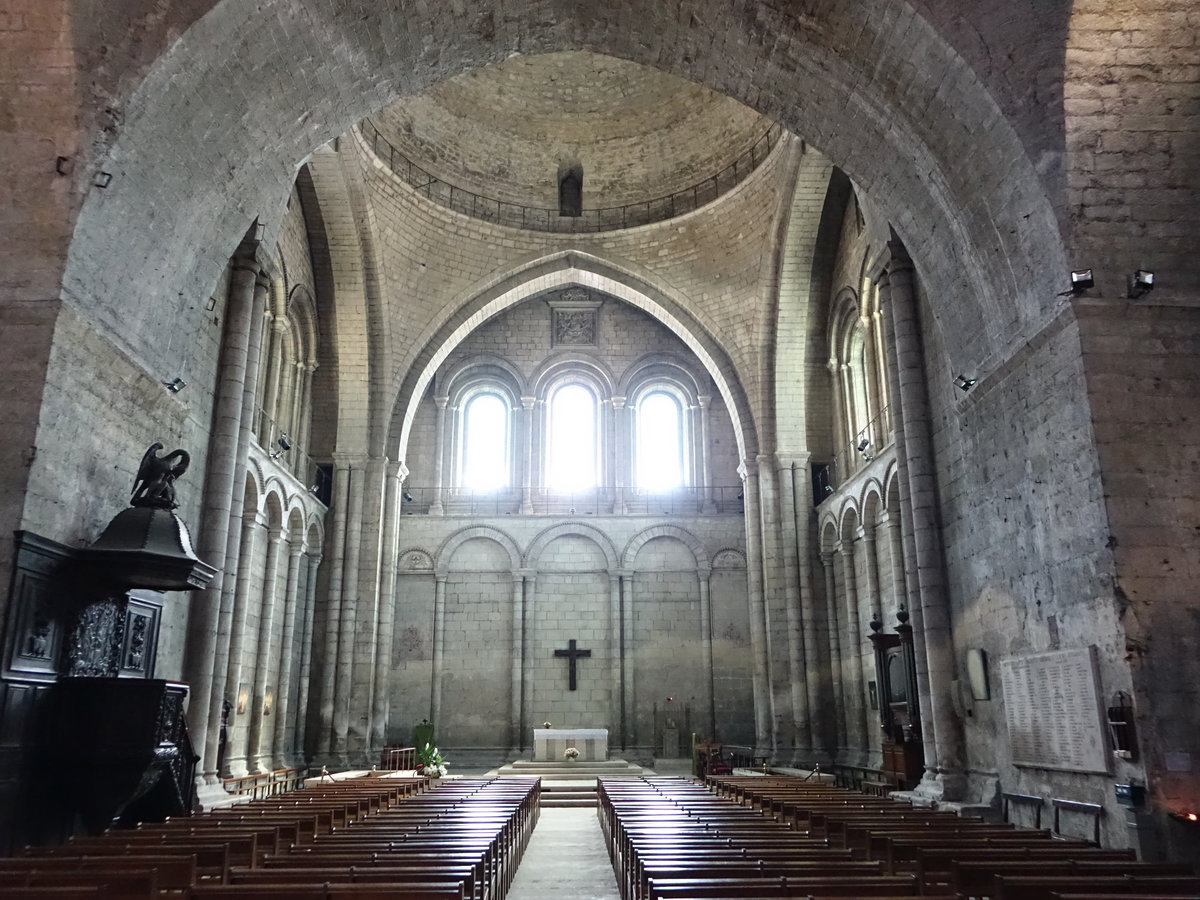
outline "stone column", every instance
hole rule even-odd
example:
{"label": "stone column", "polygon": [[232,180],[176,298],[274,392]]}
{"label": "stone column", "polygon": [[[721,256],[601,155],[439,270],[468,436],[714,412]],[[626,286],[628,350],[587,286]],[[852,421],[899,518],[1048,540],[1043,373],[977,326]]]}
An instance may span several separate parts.
{"label": "stone column", "polygon": [[[284,426],[279,415],[279,408],[283,355],[284,335],[288,328],[286,316],[276,315],[272,317],[272,326],[269,333],[269,355],[267,369],[268,378],[264,398],[263,407],[278,431],[282,431]],[[267,447],[277,435],[269,435],[265,427],[262,432],[265,436],[262,446]]]}
{"label": "stone column", "polygon": [[[311,389],[313,377],[317,366],[316,361],[310,361],[303,365],[301,377],[300,396],[295,422],[296,423],[298,446],[306,453],[310,452],[309,445],[311,426]],[[306,471],[303,480],[313,479],[314,473]],[[310,481],[305,487],[312,486]]]}
{"label": "stone column", "polygon": [[208,588],[192,594],[183,678],[190,684],[188,707],[189,731],[201,756],[200,774],[204,783],[216,785],[218,781],[217,762],[228,650],[229,631],[222,619],[222,600],[226,586],[235,582],[226,558],[235,499],[241,504],[245,486],[238,482],[238,445],[244,394],[246,390],[256,297],[255,286],[259,268],[256,257],[258,242],[246,238],[235,255],[225,314],[225,325],[214,400],[213,429],[210,441],[197,555],[218,570]]}
{"label": "stone column", "polygon": [[912,263],[899,247],[894,247],[888,275],[889,346],[895,347],[891,359],[895,371],[893,395],[902,411],[905,459],[900,484],[907,483],[918,587],[920,592],[919,620],[916,608],[912,610],[914,623],[923,632],[930,684],[930,710],[937,771],[936,784],[923,784],[920,792],[946,800],[961,799],[965,790],[961,726],[953,707],[954,659],[937,497],[937,481],[931,434],[931,414],[925,380],[920,330],[912,281]]}
{"label": "stone column", "polygon": [[755,463],[744,462],[742,466],[744,484],[743,493],[747,539],[747,576],[749,599],[751,652],[753,661],[752,680],[755,710],[755,748],[758,753],[772,752],[775,746],[774,703],[770,680],[768,634],[766,620],[766,606],[762,570],[761,523],[758,477]]}
{"label": "stone column", "polygon": [[817,600],[813,576],[811,534],[813,495],[809,452],[797,453],[792,472],[793,500],[797,565],[800,594],[801,625],[803,632],[804,661],[808,671],[806,682],[810,727],[810,746],[814,749],[818,748],[819,711],[824,700],[819,690],[819,679],[814,674],[818,667],[821,654],[818,648],[816,616]]}
{"label": "stone column", "polygon": [[399,462],[387,462],[383,503],[384,523],[382,542],[381,579],[378,619],[379,624],[377,646],[375,651],[369,747],[373,751],[382,749],[386,744],[386,735],[389,717],[391,673],[393,665],[392,649],[395,623],[397,564],[402,481],[408,470]]}
{"label": "stone column", "polygon": [[613,414],[614,452],[613,470],[614,476],[614,490],[613,515],[624,515],[627,511],[627,488],[634,482],[631,467],[630,437],[631,433],[629,418],[631,412],[626,405],[627,400],[626,396],[613,396],[612,401]]}
{"label": "stone column", "polygon": [[717,741],[716,728],[715,693],[713,662],[712,613],[711,602],[711,568],[706,566],[698,569],[700,609],[700,634],[702,651],[703,685],[701,720],[705,728],[705,739],[709,741]]}
{"label": "stone column", "polygon": [[609,571],[609,621],[611,654],[610,667],[610,695],[609,699],[612,731],[620,733],[621,725],[622,682],[622,656],[621,633],[622,614],[621,603],[621,579],[618,571]]}
{"label": "stone column", "polygon": [[832,384],[831,397],[833,409],[833,423],[834,472],[836,484],[840,486],[849,478],[853,471],[849,454],[845,452],[850,440],[844,436],[849,426],[848,411],[844,403],[842,369],[836,358],[830,358],[825,365],[831,377]]}
{"label": "stone column", "polygon": [[254,680],[251,695],[251,714],[247,755],[248,763],[257,772],[269,771],[271,766],[271,749],[268,745],[264,754],[264,732],[271,733],[269,723],[264,723],[265,695],[271,668],[271,648],[278,587],[279,558],[283,537],[281,529],[276,525],[269,530],[258,626],[258,639],[255,653]]}
{"label": "stone column", "polygon": [[[854,620],[860,642],[863,636],[862,622],[865,618],[868,622],[873,611],[880,610],[880,591],[876,535],[875,528],[860,527],[856,536],[855,546],[862,561],[862,567],[866,582],[866,592],[867,610],[863,612],[861,603],[856,605],[855,610],[858,614]],[[865,748],[869,749],[869,714],[865,704],[862,707],[862,723]]]}
{"label": "stone column", "polygon": [[296,764],[304,764],[310,756],[307,744],[307,730],[310,684],[312,676],[312,652],[314,639],[314,626],[316,599],[317,575],[322,558],[319,553],[308,551],[307,556],[307,574],[305,584],[304,621],[300,645],[301,649],[295,735]]}
{"label": "stone column", "polygon": [[840,623],[838,612],[836,577],[833,564],[833,552],[823,552],[820,556],[824,575],[830,647],[830,666],[835,719],[834,738],[834,753],[847,746],[846,729],[846,708],[844,694]]}
{"label": "stone column", "polygon": [[524,570],[519,570],[513,573],[513,610],[510,654],[511,660],[510,715],[511,732],[510,737],[510,754],[514,759],[519,757],[522,750],[525,731],[524,720],[524,692],[525,642],[525,584],[526,576]]}
{"label": "stone column", "polygon": [[435,396],[436,409],[434,475],[434,497],[429,509],[429,515],[444,515],[443,497],[445,485],[444,480],[444,463],[446,436],[446,427],[445,423],[448,400],[448,396]]}
{"label": "stone column", "polygon": [[633,601],[634,581],[633,572],[626,570],[618,570],[621,593],[621,635],[619,649],[621,660],[622,699],[621,712],[621,723],[622,745],[625,749],[635,747],[637,738],[634,675],[632,657],[634,648],[633,631]]}
{"label": "stone column", "polygon": [[710,425],[710,415],[711,395],[698,395],[697,400],[700,411],[700,442],[699,446],[701,469],[701,487],[703,494],[703,503],[701,508],[702,514],[713,514],[717,512],[717,507],[714,496],[714,488],[711,470]]}
{"label": "stone column", "polygon": [[275,768],[285,768],[289,766],[294,755],[294,748],[290,744],[288,732],[289,722],[294,716],[290,703],[295,645],[295,629],[298,611],[300,568],[303,545],[299,535],[293,535],[289,549],[284,604],[284,618],[279,657],[280,661],[276,690],[276,708],[274,712],[273,735]]}
{"label": "stone column", "polygon": [[442,684],[444,660],[445,622],[445,600],[447,577],[446,573],[436,573],[435,590],[433,636],[430,720],[434,727],[439,729],[442,697]]}
{"label": "stone column", "polygon": [[536,397],[523,395],[520,399],[522,407],[521,497],[519,515],[531,515],[534,511],[532,499],[534,466],[533,452],[534,448],[534,412]]}
{"label": "stone column", "polygon": [[349,765],[349,742],[350,712],[353,693],[354,659],[357,631],[360,625],[358,618],[359,582],[359,565],[362,542],[363,503],[367,474],[360,459],[349,471],[345,556],[340,601],[340,630],[335,672],[333,723],[333,750],[337,764],[344,767]]}
{"label": "stone column", "polygon": [[232,776],[244,776],[248,773],[244,740],[254,701],[248,683],[245,707],[241,707],[241,692],[244,646],[247,641],[247,612],[253,588],[254,547],[258,525],[253,510],[243,523],[239,560],[232,610],[226,681],[233,696],[234,710],[228,724],[225,757],[225,774]]}
{"label": "stone column", "polygon": [[849,664],[848,683],[845,694],[848,742],[851,750],[863,751],[866,739],[864,692],[861,633],[854,548],[840,543],[835,547],[842,565],[845,612],[843,628],[848,646],[843,648],[843,656]]}
{"label": "stone column", "polygon": [[351,476],[350,464],[347,460],[335,456],[331,499],[333,519],[330,574],[326,601],[323,657],[319,681],[321,688],[319,695],[316,752],[323,765],[328,762],[332,746],[336,680],[340,635],[342,587],[346,575],[344,563],[347,528],[347,509]]}
{"label": "stone column", "polygon": [[807,667],[804,643],[804,628],[801,616],[801,599],[796,534],[796,515],[793,473],[793,461],[781,457],[776,460],[778,474],[779,524],[786,612],[790,698],[795,734],[790,761],[795,764],[812,749],[812,737],[808,699],[809,672]]}

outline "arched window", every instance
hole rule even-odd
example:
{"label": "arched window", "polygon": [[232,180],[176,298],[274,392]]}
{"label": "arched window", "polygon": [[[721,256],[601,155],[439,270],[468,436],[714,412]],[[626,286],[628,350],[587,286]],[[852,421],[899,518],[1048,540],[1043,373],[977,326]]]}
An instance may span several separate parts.
{"label": "arched window", "polygon": [[636,470],[637,486],[648,491],[666,491],[681,487],[684,482],[684,459],[683,416],[679,400],[664,390],[654,390],[644,396],[638,404],[637,414]]}
{"label": "arched window", "polygon": [[481,392],[470,398],[465,405],[462,424],[461,485],[467,489],[479,491],[497,490],[509,486],[509,468],[508,449],[509,406],[497,393]]}
{"label": "arched window", "polygon": [[553,490],[573,492],[594,488],[597,483],[597,415],[596,398],[588,389],[578,383],[568,383],[555,390],[549,402],[549,427],[547,484]]}

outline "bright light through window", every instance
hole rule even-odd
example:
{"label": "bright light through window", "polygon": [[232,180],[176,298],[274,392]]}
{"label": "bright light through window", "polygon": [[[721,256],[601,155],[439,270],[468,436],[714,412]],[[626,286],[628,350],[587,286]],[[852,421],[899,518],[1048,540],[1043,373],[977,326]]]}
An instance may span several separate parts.
{"label": "bright light through window", "polygon": [[507,448],[507,436],[508,408],[502,397],[488,393],[475,396],[468,403],[465,411],[464,438],[463,485],[469,489],[484,491],[506,487],[508,483]]}
{"label": "bright light through window", "polygon": [[567,385],[554,392],[550,407],[550,430],[548,483],[551,488],[562,491],[579,491],[593,488],[596,484],[595,430],[596,426],[595,403],[593,396],[587,389],[579,385]]}
{"label": "bright light through window", "polygon": [[637,460],[639,486],[650,491],[666,491],[682,485],[682,442],[681,413],[678,401],[671,395],[657,390],[645,396],[638,406],[638,427]]}

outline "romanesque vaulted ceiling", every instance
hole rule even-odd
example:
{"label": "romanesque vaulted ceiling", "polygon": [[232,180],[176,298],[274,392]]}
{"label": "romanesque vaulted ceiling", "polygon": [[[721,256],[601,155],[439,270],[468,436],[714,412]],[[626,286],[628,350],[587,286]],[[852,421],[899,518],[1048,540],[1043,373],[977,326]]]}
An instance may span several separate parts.
{"label": "romanesque vaulted ceiling", "polygon": [[564,52],[533,56],[516,56],[498,65],[472,71],[442,83],[427,93],[406,99],[371,116],[369,121],[397,151],[429,173],[466,191],[508,203],[541,208],[558,207],[558,168],[565,162],[578,162],[584,169],[584,207],[613,207],[643,202],[684,190],[728,168],[771,128],[772,122],[739,103],[690,82],[632,62],[585,52]]}

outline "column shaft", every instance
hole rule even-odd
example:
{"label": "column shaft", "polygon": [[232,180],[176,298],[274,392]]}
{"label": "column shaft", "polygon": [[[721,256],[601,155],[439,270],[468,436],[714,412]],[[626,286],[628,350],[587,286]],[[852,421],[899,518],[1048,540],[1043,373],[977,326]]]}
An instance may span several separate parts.
{"label": "column shaft", "polygon": [[847,746],[846,731],[846,709],[844,693],[840,622],[838,612],[836,576],[833,563],[833,554],[823,552],[821,559],[824,575],[830,649],[830,666],[834,704],[834,752],[836,757],[837,752]]}
{"label": "column shaft", "polygon": [[291,703],[296,645],[295,629],[298,615],[300,564],[303,547],[300,535],[292,535],[292,542],[289,548],[287,574],[283,607],[284,617],[279,656],[280,663],[276,688],[276,708],[273,726],[274,768],[285,768],[289,766],[294,755],[289,733],[289,724],[295,716]]}
{"label": "column shaft", "polygon": [[314,630],[316,599],[317,575],[321,560],[320,554],[309,553],[307,557],[307,574],[305,584],[304,621],[300,644],[301,648],[295,734],[296,764],[306,763],[311,755],[308,743],[307,729],[312,671],[312,652],[315,639]]}
{"label": "column shaft", "polygon": [[257,772],[271,771],[271,748],[264,740],[264,732],[271,735],[270,726],[266,720],[266,689],[269,683],[270,671],[273,662],[271,648],[277,599],[280,550],[283,540],[281,532],[273,528],[269,536],[258,622],[258,639],[253,668],[254,674],[247,759],[249,765]]}

